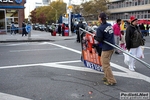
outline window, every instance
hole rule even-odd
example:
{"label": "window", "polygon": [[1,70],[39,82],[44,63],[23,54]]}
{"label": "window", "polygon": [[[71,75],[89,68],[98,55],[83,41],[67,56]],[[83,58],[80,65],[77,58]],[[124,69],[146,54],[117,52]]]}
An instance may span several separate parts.
{"label": "window", "polygon": [[150,18],[150,12],[148,15],[148,18]]}
{"label": "window", "polygon": [[138,19],[140,19],[139,13],[137,16]]}
{"label": "window", "polygon": [[142,0],[141,3],[143,6],[144,4],[144,0]]}
{"label": "window", "polygon": [[146,15],[145,13],[144,18],[147,18],[147,14]]}
{"label": "window", "polygon": [[141,0],[138,0],[138,5],[141,5]]}
{"label": "window", "polygon": [[148,0],[145,0],[145,4],[148,4]]}
{"label": "window", "polygon": [[148,1],[148,4],[150,4],[150,0],[146,0]]}
{"label": "window", "polygon": [[[0,35],[1,33],[4,34],[5,32],[5,11],[4,10],[0,10],[0,16],[1,14],[0,19]],[[4,31],[1,31],[2,30]]]}
{"label": "window", "polygon": [[135,6],[137,6],[137,1],[135,1]]}

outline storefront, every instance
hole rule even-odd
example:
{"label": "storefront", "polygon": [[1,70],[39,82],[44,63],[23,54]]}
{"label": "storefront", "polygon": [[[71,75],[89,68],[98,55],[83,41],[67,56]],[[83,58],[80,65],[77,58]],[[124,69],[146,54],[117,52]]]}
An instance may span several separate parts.
{"label": "storefront", "polygon": [[[24,7],[25,9],[24,5],[26,2],[26,0],[0,0],[0,34],[3,34],[10,33],[10,31],[11,23],[14,22],[15,26],[20,29],[21,29],[22,25],[22,23],[24,20]],[[21,30],[18,30],[19,33],[21,33]]]}

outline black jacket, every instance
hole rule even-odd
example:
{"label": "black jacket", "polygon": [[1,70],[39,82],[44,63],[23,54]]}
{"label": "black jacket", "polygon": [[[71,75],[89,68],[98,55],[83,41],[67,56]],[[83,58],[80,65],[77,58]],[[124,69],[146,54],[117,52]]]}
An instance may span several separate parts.
{"label": "black jacket", "polygon": [[77,25],[76,30],[79,31],[79,28],[85,29],[84,24],[81,22],[80,21]]}
{"label": "black jacket", "polygon": [[128,50],[132,48],[136,48],[140,46],[141,45],[142,37],[142,32],[141,34],[140,30],[138,26],[135,26],[131,24],[127,27],[126,32],[125,39],[126,43],[126,47]]}

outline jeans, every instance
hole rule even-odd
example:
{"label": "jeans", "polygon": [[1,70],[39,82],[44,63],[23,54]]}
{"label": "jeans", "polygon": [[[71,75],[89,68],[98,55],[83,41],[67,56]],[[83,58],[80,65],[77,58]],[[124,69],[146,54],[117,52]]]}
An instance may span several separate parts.
{"label": "jeans", "polygon": [[[114,35],[115,44],[119,46],[120,36],[118,36]],[[117,52],[119,52],[119,50],[117,49],[114,50]]]}

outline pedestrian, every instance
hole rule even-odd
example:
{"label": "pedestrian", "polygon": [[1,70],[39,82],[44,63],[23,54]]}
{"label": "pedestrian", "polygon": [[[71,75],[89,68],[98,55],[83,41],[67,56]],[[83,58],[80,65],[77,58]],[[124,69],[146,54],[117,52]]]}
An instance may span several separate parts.
{"label": "pedestrian", "polygon": [[80,28],[85,29],[84,24],[83,25],[82,21],[81,19],[77,25],[76,29],[77,39],[76,41],[80,43],[80,35],[79,30]]}
{"label": "pedestrian", "polygon": [[[121,38],[121,28],[120,27],[121,23],[121,19],[117,19],[116,22],[117,23],[113,25],[113,29],[114,33],[115,44],[119,46],[119,42]],[[119,54],[119,50],[117,49],[115,49],[115,54]]]}
{"label": "pedestrian", "polygon": [[142,33],[143,38],[145,35],[146,37],[145,31],[145,27],[143,23],[140,25],[139,26],[140,29]]}
{"label": "pedestrian", "polygon": [[105,85],[111,85],[111,86],[116,84],[117,83],[112,72],[112,70],[110,66],[110,62],[112,55],[114,51],[114,48],[113,47],[109,45],[102,41],[106,41],[114,45],[115,44],[114,39],[114,35],[112,25],[106,22],[108,21],[106,21],[107,17],[106,14],[102,12],[101,14],[100,12],[99,18],[99,22],[101,23],[99,27],[97,29],[95,38],[98,42],[102,43],[102,47],[101,60],[102,66],[104,73],[104,78],[101,80],[103,80]]}
{"label": "pedestrian", "polygon": [[96,31],[98,27],[96,24],[96,23],[92,26],[92,30]]}
{"label": "pedestrian", "polygon": [[[126,47],[130,54],[131,54],[136,57],[140,58],[144,58],[143,52],[141,46],[142,44],[143,46],[142,38],[143,40],[142,35],[142,34],[139,27],[137,25],[138,19],[133,16],[131,16],[130,19],[130,25],[127,27],[126,32],[125,39],[126,43]],[[134,71],[135,71],[135,59],[130,57],[131,58],[130,61],[129,66],[128,64],[129,70]]]}
{"label": "pedestrian", "polygon": [[14,22],[12,22],[11,27],[11,36],[13,33],[16,34],[16,28],[14,24]]}
{"label": "pedestrian", "polygon": [[54,23],[52,23],[51,29],[52,27],[52,31],[51,35],[54,36],[56,31],[56,28]]}
{"label": "pedestrian", "polygon": [[74,31],[76,34],[76,29],[78,22],[76,18],[74,21]]}
{"label": "pedestrian", "polygon": [[22,36],[25,36],[23,35],[27,36],[26,27],[25,29],[26,26],[25,21],[23,21],[22,26]]}
{"label": "pedestrian", "polygon": [[91,22],[88,22],[88,24],[85,29],[87,31],[91,33],[93,33]]}
{"label": "pedestrian", "polygon": [[58,33],[60,37],[61,34],[61,24],[59,24],[58,27]]}
{"label": "pedestrian", "polygon": [[149,36],[149,29],[150,27],[148,23],[146,26],[147,36]]}
{"label": "pedestrian", "polygon": [[63,23],[62,26],[62,36],[64,36],[65,28],[65,23]]}
{"label": "pedestrian", "polygon": [[119,43],[121,48],[124,50],[126,50],[125,40],[125,36],[124,31],[121,31],[121,38]]}

